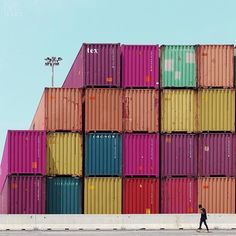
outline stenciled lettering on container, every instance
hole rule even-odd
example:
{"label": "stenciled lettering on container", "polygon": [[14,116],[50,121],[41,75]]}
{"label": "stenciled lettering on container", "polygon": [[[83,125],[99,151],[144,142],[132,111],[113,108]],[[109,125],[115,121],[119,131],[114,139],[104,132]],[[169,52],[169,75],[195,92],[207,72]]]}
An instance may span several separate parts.
{"label": "stenciled lettering on container", "polygon": [[90,54],[98,54],[98,49],[94,48],[89,48],[88,46],[87,51],[87,53]]}
{"label": "stenciled lettering on container", "polygon": [[151,49],[150,56],[150,72],[154,71],[153,70],[153,52]]}
{"label": "stenciled lettering on container", "polygon": [[115,69],[115,50],[113,47],[111,52],[112,60],[112,69]]}

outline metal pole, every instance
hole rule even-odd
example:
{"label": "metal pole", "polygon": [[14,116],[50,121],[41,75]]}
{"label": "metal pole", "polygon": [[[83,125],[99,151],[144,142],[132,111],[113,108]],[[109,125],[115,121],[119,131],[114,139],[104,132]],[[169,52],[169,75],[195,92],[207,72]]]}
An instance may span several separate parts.
{"label": "metal pole", "polygon": [[52,64],[52,87],[54,87],[54,64]]}

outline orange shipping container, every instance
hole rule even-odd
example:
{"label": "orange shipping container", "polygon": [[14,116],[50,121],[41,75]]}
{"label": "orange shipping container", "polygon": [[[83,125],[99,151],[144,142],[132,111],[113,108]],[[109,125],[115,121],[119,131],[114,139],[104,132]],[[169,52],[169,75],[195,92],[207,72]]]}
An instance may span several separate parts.
{"label": "orange shipping container", "polygon": [[30,129],[36,130],[57,131],[82,131],[82,89],[76,89],[54,88],[46,88],[43,94],[40,102],[30,127]]}
{"label": "orange shipping container", "polygon": [[206,208],[207,212],[210,213],[235,213],[235,178],[217,177],[210,177],[206,178],[199,178],[198,181],[198,204],[202,204],[204,208]]}
{"label": "orange shipping container", "polygon": [[92,89],[86,89],[85,94],[85,132],[96,131],[115,131],[122,132],[122,89],[113,89],[97,88]]}
{"label": "orange shipping container", "polygon": [[197,51],[198,85],[200,87],[216,87],[233,88],[234,84],[234,74],[233,76],[234,68],[234,45],[202,45],[197,47]]}
{"label": "orange shipping container", "polygon": [[158,91],[153,89],[128,89],[124,91],[124,104],[123,113],[124,131],[127,132],[137,131],[156,132],[159,130],[158,127]]}

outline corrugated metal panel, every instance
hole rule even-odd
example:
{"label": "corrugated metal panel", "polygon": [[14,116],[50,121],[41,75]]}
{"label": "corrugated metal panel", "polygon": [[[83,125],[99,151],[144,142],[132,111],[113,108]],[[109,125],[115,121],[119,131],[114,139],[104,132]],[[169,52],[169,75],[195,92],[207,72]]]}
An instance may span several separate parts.
{"label": "corrugated metal panel", "polygon": [[198,148],[197,140],[197,136],[193,134],[166,134],[161,136],[161,161],[162,165],[161,172],[161,176],[165,177],[172,176],[197,176],[197,146]]}
{"label": "corrugated metal panel", "polygon": [[120,74],[120,44],[83,44],[70,70],[62,87],[67,88],[78,88],[90,86],[106,86],[108,87],[113,86],[120,87],[121,83]]}
{"label": "corrugated metal panel", "polygon": [[198,162],[199,160],[199,167],[198,172],[199,176],[218,176],[216,175],[235,176],[236,174],[236,144],[235,135],[231,134],[200,134],[199,137],[198,153],[199,157]]}
{"label": "corrugated metal panel", "polygon": [[30,128],[33,129],[52,131],[82,131],[82,89],[74,89],[52,88],[46,88],[42,97],[40,103],[36,112]]}
{"label": "corrugated metal panel", "polygon": [[123,114],[124,132],[142,131],[151,132],[156,132],[159,130],[158,125],[158,119],[159,115],[158,108],[158,91],[153,89],[128,89],[124,91],[124,103]]}
{"label": "corrugated metal panel", "polygon": [[159,88],[159,45],[122,45],[121,49],[122,57],[122,87],[126,88],[127,87],[146,87]]}
{"label": "corrugated metal panel", "polygon": [[110,133],[92,133],[90,134],[86,134],[85,139],[85,175],[88,176],[107,176],[105,175],[112,176],[122,176],[122,140],[120,134]]}
{"label": "corrugated metal panel", "polygon": [[85,94],[85,132],[96,131],[115,131],[122,132],[122,94],[123,94],[121,89],[86,89]]}
{"label": "corrugated metal panel", "polygon": [[167,90],[169,89],[161,91],[161,131],[164,132],[184,131],[189,132],[197,132],[197,95],[196,91],[192,90]]}
{"label": "corrugated metal panel", "polygon": [[48,178],[47,179],[47,199],[46,203],[47,203],[46,210],[48,214],[81,214],[82,212],[82,186],[81,179],[77,178],[67,177],[50,177]]}
{"label": "corrugated metal panel", "polygon": [[161,189],[161,213],[173,214],[177,214],[196,213],[198,212],[197,205],[198,207],[197,200],[197,180],[192,178],[168,178],[162,180]]}
{"label": "corrugated metal panel", "polygon": [[161,47],[161,87],[196,87],[197,78],[196,77],[196,61],[195,46],[179,45],[166,45]]}
{"label": "corrugated metal panel", "polygon": [[98,178],[90,177],[85,178],[84,202],[84,213],[87,214],[121,214],[122,190],[122,179],[117,177],[100,177]]}
{"label": "corrugated metal panel", "polygon": [[211,90],[200,90],[198,93],[198,104],[199,126],[199,131],[228,131],[235,132],[235,90],[213,89]]}
{"label": "corrugated metal panel", "polygon": [[82,151],[83,153],[83,144],[82,135],[78,133],[62,133],[59,132],[55,133],[48,133],[47,136],[47,175],[67,175],[82,176],[82,170],[83,166],[82,164],[83,156]]}
{"label": "corrugated metal panel", "polygon": [[235,178],[217,177],[210,177],[208,178],[199,178],[198,181],[198,203],[204,205],[202,206],[206,209],[208,213],[229,213],[227,214],[235,213]]}
{"label": "corrugated metal panel", "polygon": [[159,179],[149,178],[125,178],[123,181],[123,214],[154,214],[159,213]]}
{"label": "corrugated metal panel", "polygon": [[224,87],[233,88],[234,84],[233,72],[234,72],[234,45],[201,45],[197,47],[197,55],[198,81],[199,87]]}
{"label": "corrugated metal panel", "polygon": [[124,134],[123,137],[123,176],[159,176],[159,134]]}
{"label": "corrugated metal panel", "polygon": [[45,178],[41,176],[8,176],[6,180],[3,188],[1,194],[2,205],[6,206],[3,213],[6,214],[45,214]]}

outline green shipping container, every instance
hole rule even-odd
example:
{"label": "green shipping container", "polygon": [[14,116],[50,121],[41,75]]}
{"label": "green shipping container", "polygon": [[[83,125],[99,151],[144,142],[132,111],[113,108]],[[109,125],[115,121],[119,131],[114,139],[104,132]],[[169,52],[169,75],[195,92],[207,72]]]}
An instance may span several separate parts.
{"label": "green shipping container", "polygon": [[82,183],[80,178],[74,177],[48,177],[47,180],[46,206],[46,210],[47,214],[81,214],[82,212]]}
{"label": "green shipping container", "polygon": [[177,46],[173,45],[173,46],[168,45],[161,47],[161,88],[169,88],[174,87],[179,88],[196,87],[197,83],[196,74],[196,61],[195,46]]}

